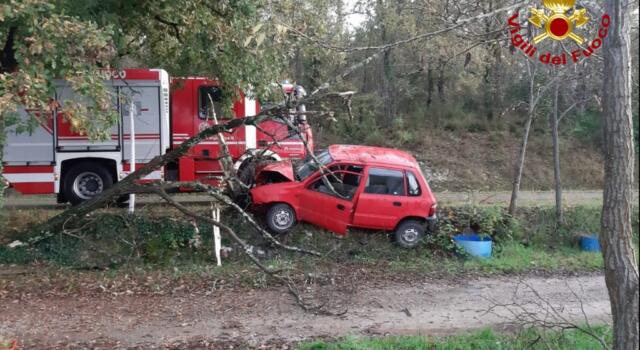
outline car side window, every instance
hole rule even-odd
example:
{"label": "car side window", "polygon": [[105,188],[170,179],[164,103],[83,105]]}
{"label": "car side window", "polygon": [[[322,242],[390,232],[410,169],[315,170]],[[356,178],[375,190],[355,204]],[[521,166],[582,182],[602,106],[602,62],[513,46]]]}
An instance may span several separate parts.
{"label": "car side window", "polygon": [[420,196],[421,194],[421,189],[418,181],[416,177],[412,172],[408,171],[406,172],[407,176],[408,192],[409,196]]}
{"label": "car side window", "polygon": [[200,119],[214,119],[214,115],[218,119],[225,119],[222,113],[222,92],[220,88],[213,86],[201,86],[198,90],[198,115]]}
{"label": "car side window", "polygon": [[378,168],[369,168],[369,175],[363,192],[373,194],[380,194],[400,196],[405,194],[404,176],[402,171]]}
{"label": "car side window", "polygon": [[359,185],[361,180],[361,174],[360,172],[346,170],[339,170],[343,167],[330,167],[334,169],[330,173],[319,177],[308,187],[310,190],[319,192],[339,198],[350,200],[352,200]]}

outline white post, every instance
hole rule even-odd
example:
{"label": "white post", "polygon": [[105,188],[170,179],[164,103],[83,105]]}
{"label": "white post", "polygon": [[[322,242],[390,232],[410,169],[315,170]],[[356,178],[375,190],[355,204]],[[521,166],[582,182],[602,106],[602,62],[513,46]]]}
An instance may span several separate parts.
{"label": "white post", "polygon": [[[136,166],[135,151],[136,153],[135,144],[135,122],[134,118],[135,112],[135,105],[133,101],[133,96],[130,103],[129,113],[130,127],[130,174],[134,172]],[[129,202],[128,213],[134,213],[135,209],[135,194],[129,194]]]}
{"label": "white post", "polygon": [[[220,230],[219,226],[215,225],[213,226],[214,244],[214,250],[217,262],[217,266],[221,266],[221,239]],[[214,207],[212,207],[212,217],[214,221],[220,222],[220,209],[217,205]]]}

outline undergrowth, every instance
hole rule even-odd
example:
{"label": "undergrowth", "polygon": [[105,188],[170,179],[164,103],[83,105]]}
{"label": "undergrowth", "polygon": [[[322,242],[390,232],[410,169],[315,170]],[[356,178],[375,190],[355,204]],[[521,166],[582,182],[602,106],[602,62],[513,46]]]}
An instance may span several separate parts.
{"label": "undergrowth", "polygon": [[[276,267],[294,265],[303,270],[310,270],[323,264],[339,263],[373,265],[383,264],[394,270],[453,273],[475,271],[481,273],[505,273],[535,270],[595,270],[602,267],[601,255],[581,252],[577,246],[579,236],[598,233],[600,225],[600,208],[595,206],[581,206],[565,209],[565,225],[556,229],[553,207],[523,208],[517,217],[511,217],[500,207],[464,207],[440,208],[439,232],[425,238],[424,243],[415,249],[405,250],[394,245],[388,233],[354,230],[344,239],[311,225],[299,224],[293,232],[278,237],[285,243],[317,250],[325,254],[322,258],[310,257],[275,249],[265,242],[253,228],[231,212],[225,211],[223,215],[224,221],[243,238],[256,247],[255,251],[259,258]],[[24,264],[44,262],[65,266],[85,268],[116,268],[123,265],[140,264],[162,266],[209,264],[212,259],[212,226],[203,224],[198,225],[198,238],[194,222],[185,219],[173,210],[165,208],[138,212],[133,216],[114,211],[103,211],[94,213],[68,234],[58,233],[45,237],[22,226],[9,228],[0,233],[0,264]],[[472,231],[491,236],[495,242],[493,258],[485,260],[472,259],[461,254],[450,237],[458,233]],[[234,243],[223,237],[222,245],[228,248],[224,261],[251,264]],[[633,219],[636,244],[638,235],[638,209],[634,208]],[[10,249],[7,243],[16,240],[32,244]],[[199,207],[205,215],[206,207]],[[18,211],[9,216],[21,215]]]}

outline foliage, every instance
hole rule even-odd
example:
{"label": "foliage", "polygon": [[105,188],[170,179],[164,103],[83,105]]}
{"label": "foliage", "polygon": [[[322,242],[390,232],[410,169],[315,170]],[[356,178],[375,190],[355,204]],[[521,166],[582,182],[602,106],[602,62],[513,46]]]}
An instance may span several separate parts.
{"label": "foliage", "polygon": [[195,232],[194,226],[187,222],[167,217],[152,218],[143,216],[134,216],[111,214],[97,214],[87,220],[80,231],[68,234],[62,233],[54,234],[50,239],[40,235],[34,236],[29,234],[27,242],[33,242],[29,248],[21,247],[14,249],[0,246],[0,261],[15,263],[24,263],[29,261],[50,260],[62,265],[69,265],[79,267],[100,267],[121,265],[133,259],[145,262],[160,264],[167,264],[178,259],[187,259],[198,254],[197,250],[188,249]]}
{"label": "foliage", "polygon": [[[556,230],[555,225],[555,209],[551,207],[537,207],[522,208],[519,215],[519,219],[525,228],[522,239],[533,244],[548,244],[553,246],[560,245],[577,245],[578,239],[581,235],[598,235],[600,231],[601,207],[596,205],[584,205],[564,209],[564,222],[563,226]],[[632,222],[634,239],[638,242],[638,233],[640,229],[639,206],[634,206],[632,210]],[[556,237],[557,242],[550,242],[548,237]]]}
{"label": "foliage", "polygon": [[[0,8],[0,38],[16,62],[3,61],[0,83],[3,96],[0,102],[0,112],[15,111],[20,104],[33,109],[46,111],[60,107],[73,127],[94,137],[104,137],[108,128],[115,120],[110,105],[111,97],[102,82],[104,75],[101,69],[119,66],[125,58],[135,61],[141,66],[166,68],[172,75],[199,75],[216,77],[222,85],[252,91],[260,96],[265,96],[280,73],[283,54],[277,50],[277,43],[282,40],[284,33],[275,29],[274,22],[261,20],[266,14],[263,2],[249,1],[225,1],[212,4],[184,0],[171,2],[110,0],[81,2],[62,0],[51,2],[40,0],[13,0]],[[62,107],[51,100],[56,77],[68,80],[76,94],[84,97],[87,103],[81,104],[61,101]],[[224,91],[229,103],[238,90],[230,88]],[[10,39],[14,47],[7,47]]]}
{"label": "foliage", "polygon": [[[440,338],[421,336],[390,337],[384,338],[366,338],[350,337],[346,339],[332,342],[320,341],[315,341],[302,344],[297,347],[298,350],[358,350],[362,349],[375,350],[416,350],[420,349],[447,350],[478,350],[537,349],[571,350],[576,349],[601,349],[599,342],[590,336],[576,330],[560,331],[552,331],[529,328],[514,335],[510,334],[500,334],[488,329],[474,332],[466,335],[459,335]],[[596,335],[603,337],[607,343],[611,343],[611,328],[607,326],[594,327]]]}
{"label": "foliage", "polygon": [[439,225],[438,235],[452,236],[459,233],[473,232],[482,235],[490,236],[495,243],[499,244],[503,242],[512,240],[519,230],[518,221],[513,218],[502,208],[497,206],[491,207],[464,206],[460,207],[440,208]]}
{"label": "foliage", "polygon": [[[112,26],[99,27],[94,21],[84,21],[60,13],[55,5],[47,1],[39,0],[16,0],[0,5],[0,37],[4,46],[4,52],[0,74],[0,115],[4,118],[14,117],[7,120],[10,125],[20,121],[17,130],[27,130],[42,122],[46,122],[45,113],[60,107],[66,119],[75,129],[86,133],[95,138],[106,137],[106,130],[115,120],[115,114],[111,108],[111,97],[107,89],[102,83],[104,74],[99,68],[108,68],[114,53],[114,47],[111,40]],[[85,98],[86,103],[58,103],[52,100],[56,78],[62,78],[67,80],[75,93]],[[16,119],[14,114],[20,106],[25,106],[33,111],[29,120],[21,121]]]}

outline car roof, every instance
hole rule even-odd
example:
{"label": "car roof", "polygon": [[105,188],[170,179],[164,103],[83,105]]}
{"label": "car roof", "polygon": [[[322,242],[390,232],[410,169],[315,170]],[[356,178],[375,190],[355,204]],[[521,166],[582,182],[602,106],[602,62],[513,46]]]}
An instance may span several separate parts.
{"label": "car roof", "polygon": [[384,165],[398,166],[415,168],[419,167],[415,158],[406,152],[389,148],[367,146],[353,145],[332,145],[327,148],[334,161],[345,162],[355,162],[367,164]]}

